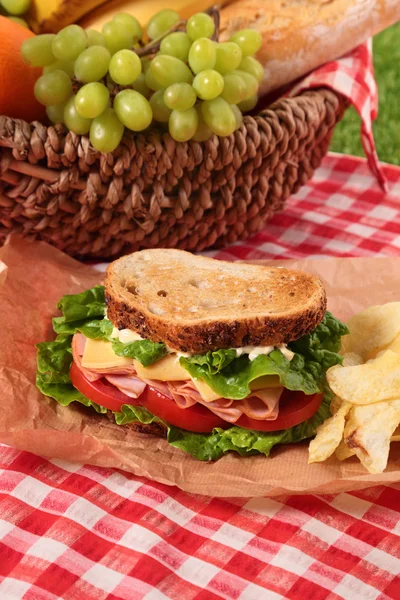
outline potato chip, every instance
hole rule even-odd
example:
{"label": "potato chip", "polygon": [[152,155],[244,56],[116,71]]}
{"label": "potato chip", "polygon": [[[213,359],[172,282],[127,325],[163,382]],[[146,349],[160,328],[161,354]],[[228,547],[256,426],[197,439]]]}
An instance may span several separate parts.
{"label": "potato chip", "polygon": [[324,421],[317,429],[317,436],[309,443],[309,464],[315,462],[320,462],[325,460],[332,455],[335,450],[342,440],[346,417],[351,407],[351,403],[341,403],[341,405],[333,416]]}
{"label": "potato chip", "polygon": [[378,352],[388,347],[391,342],[400,335],[400,302],[393,302],[383,305],[370,307],[364,311],[352,317],[347,323],[350,331],[349,335],[343,337],[342,342],[342,353],[353,352],[360,355],[365,360],[375,357]]}
{"label": "potato chip", "polygon": [[348,352],[350,353],[345,353],[343,356],[343,360],[342,364],[344,367],[361,365],[364,362],[361,356],[353,352]]}
{"label": "potato chip", "polygon": [[382,402],[366,406],[355,406],[351,408],[344,431],[344,439],[345,443],[357,456],[366,469],[371,473],[375,474],[383,472],[386,467],[390,448],[390,440],[392,435],[400,423],[400,399],[396,399],[388,402]]}
{"label": "potato chip", "polygon": [[349,458],[355,454],[354,450],[350,449],[345,443],[343,439],[338,446],[335,451],[335,456],[338,460],[342,461],[347,459]]}
{"label": "potato chip", "polygon": [[400,335],[399,335],[387,346],[386,350],[392,350],[393,352],[400,353]]}
{"label": "potato chip", "polygon": [[349,403],[360,405],[365,405],[398,398],[400,397],[400,355],[392,351],[388,350],[379,357],[361,365],[328,369],[327,380],[333,393]]}

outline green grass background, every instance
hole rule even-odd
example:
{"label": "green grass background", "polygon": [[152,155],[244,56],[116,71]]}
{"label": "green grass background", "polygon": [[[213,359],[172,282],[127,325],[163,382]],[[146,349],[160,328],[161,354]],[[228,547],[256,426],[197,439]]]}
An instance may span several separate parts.
{"label": "green grass background", "polygon": [[[379,94],[379,108],[378,117],[374,124],[374,136],[379,157],[381,161],[400,165],[400,32],[400,22],[374,37],[373,47],[375,75],[378,84]],[[336,127],[330,149],[336,152],[364,156],[360,135],[360,118],[353,107],[346,111],[343,121]]]}

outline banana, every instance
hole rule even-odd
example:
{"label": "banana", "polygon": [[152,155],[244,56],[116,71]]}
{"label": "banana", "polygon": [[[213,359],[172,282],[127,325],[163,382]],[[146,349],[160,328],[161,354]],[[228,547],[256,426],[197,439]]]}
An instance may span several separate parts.
{"label": "banana", "polygon": [[[185,19],[195,13],[203,11],[213,4],[213,0],[116,0],[112,0],[104,4],[83,17],[79,23],[82,27],[95,29],[100,31],[105,23],[111,20],[116,13],[121,12],[126,12],[135,16],[142,25],[146,25],[152,16],[159,11],[166,8],[173,8]],[[227,4],[232,0],[219,0],[218,4],[222,6]]]}
{"label": "banana", "polygon": [[105,2],[105,0],[36,0],[31,3],[31,7],[27,17],[28,22],[32,30],[36,33],[57,32],[64,27],[79,20],[84,15],[91,12]]}

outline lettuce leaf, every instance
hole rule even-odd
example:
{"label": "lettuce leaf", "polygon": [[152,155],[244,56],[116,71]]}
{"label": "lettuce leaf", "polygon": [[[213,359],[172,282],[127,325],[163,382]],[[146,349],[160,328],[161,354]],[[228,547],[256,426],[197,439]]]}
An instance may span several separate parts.
{"label": "lettuce leaf", "polygon": [[58,303],[57,307],[63,314],[65,323],[70,323],[74,321],[96,317],[104,317],[106,313],[105,297],[104,292],[104,286],[98,285],[79,294],[69,295],[64,295]]}
{"label": "lettuce leaf", "polygon": [[216,428],[210,433],[195,433],[168,425],[144,408],[125,405],[121,408],[122,412],[114,414],[117,423],[121,425],[132,422],[138,421],[143,423],[160,422],[167,426],[167,440],[171,445],[184,451],[199,460],[206,461],[216,460],[231,450],[243,456],[248,456],[256,454],[263,454],[268,457],[274,445],[295,443],[314,436],[318,426],[330,416],[330,400],[325,397],[318,411],[308,420],[294,427],[285,430],[273,432],[263,432],[248,430],[235,426],[226,429]]}
{"label": "lettuce leaf", "polygon": [[256,378],[267,375],[278,375],[281,383],[286,389],[302,391],[306,394],[314,394],[322,391],[324,384],[325,374],[328,368],[341,362],[341,358],[337,352],[340,348],[341,336],[349,332],[347,327],[327,311],[321,324],[310,334],[288,345],[295,354],[291,361],[287,360],[283,354],[277,349],[267,355],[260,355],[251,362],[246,354],[238,358],[233,357],[234,350],[221,350],[201,355],[180,358],[180,363],[193,377],[204,380],[214,391],[224,397],[235,399],[243,399],[250,394],[250,383]]}
{"label": "lettuce leaf", "polygon": [[130,343],[123,343],[116,339],[111,339],[112,343],[113,351],[119,356],[137,359],[144,367],[149,366],[165,356],[168,352],[165,344],[153,342],[147,339],[135,341]]}
{"label": "lettuce leaf", "polygon": [[149,340],[140,340],[130,343],[123,343],[116,339],[111,337],[113,330],[112,322],[104,318],[106,310],[103,286],[96,286],[80,294],[72,295],[65,295],[56,306],[63,312],[63,316],[53,318],[52,322],[54,331],[60,336],[70,336],[80,332],[87,337],[93,339],[98,339],[111,342],[115,353],[119,356],[137,359],[145,368],[157,361],[168,353],[166,346],[162,343],[156,343]]}
{"label": "lettuce leaf", "polygon": [[112,334],[113,328],[112,322],[106,319],[85,319],[69,322],[65,322],[65,317],[54,317],[52,321],[54,331],[59,335],[72,335],[79,331],[80,332],[87,337],[93,339],[101,339],[108,340]]}
{"label": "lettuce leaf", "polygon": [[107,409],[98,405],[90,400],[73,387],[71,382],[69,373],[72,361],[71,336],[59,336],[54,342],[44,342],[36,345],[38,351],[37,358],[37,365],[36,384],[38,388],[44,395],[52,397],[63,406],[67,406],[72,402],[76,401],[88,407],[93,407],[99,413],[106,413]]}

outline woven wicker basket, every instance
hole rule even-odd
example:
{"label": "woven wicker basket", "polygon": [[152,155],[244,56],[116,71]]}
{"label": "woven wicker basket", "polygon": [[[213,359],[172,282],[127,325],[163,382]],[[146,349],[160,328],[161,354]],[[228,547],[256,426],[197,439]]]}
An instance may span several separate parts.
{"label": "woven wicker basket", "polygon": [[308,181],[326,153],[335,124],[342,118],[346,105],[345,99],[326,89],[317,89],[289,99],[281,99],[255,117],[246,116],[240,129],[227,138],[213,137],[205,143],[177,143],[168,134],[152,131],[137,135],[126,135],[114,154],[104,154],[94,151],[86,137],[66,132],[62,126],[46,126],[37,122],[31,124],[0,116],[0,244],[11,230],[44,240],[74,256],[89,258],[108,258],[139,249],[153,247],[175,247],[197,252],[212,247],[223,247],[260,230],[274,213],[282,208],[286,199]]}

